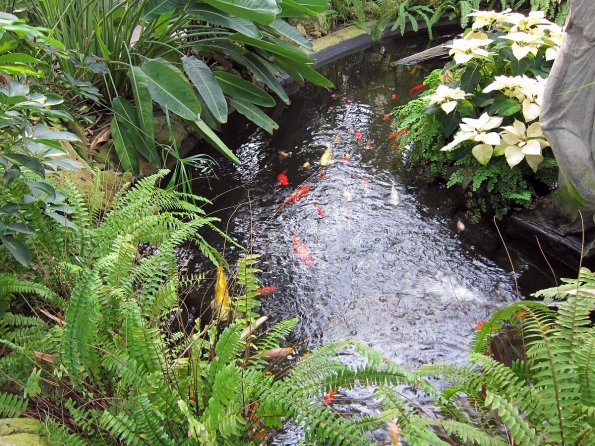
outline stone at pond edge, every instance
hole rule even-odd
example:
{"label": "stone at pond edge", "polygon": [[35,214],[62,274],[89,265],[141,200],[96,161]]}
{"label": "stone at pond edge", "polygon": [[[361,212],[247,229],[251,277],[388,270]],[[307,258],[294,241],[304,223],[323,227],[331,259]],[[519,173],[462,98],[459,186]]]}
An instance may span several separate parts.
{"label": "stone at pond edge", "polygon": [[533,209],[523,210],[512,214],[506,218],[506,233],[513,238],[517,239],[523,243],[534,245],[537,250],[541,249],[549,259],[562,263],[577,271],[582,253],[584,257],[583,266],[591,267],[595,259],[595,249],[591,249],[589,242],[593,240],[595,232],[592,215],[584,215],[585,239],[586,246],[582,248],[582,226],[579,220],[569,225],[566,214],[560,213],[554,202],[546,197]]}
{"label": "stone at pond edge", "polygon": [[36,420],[28,418],[9,418],[7,419],[0,419],[0,446],[50,446],[44,435],[40,435],[44,428],[43,424]]}

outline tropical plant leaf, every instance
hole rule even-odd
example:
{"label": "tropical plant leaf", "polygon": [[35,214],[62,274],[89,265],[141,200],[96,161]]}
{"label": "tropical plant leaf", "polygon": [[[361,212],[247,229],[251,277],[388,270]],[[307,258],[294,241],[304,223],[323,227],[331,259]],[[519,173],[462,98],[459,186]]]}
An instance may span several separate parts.
{"label": "tropical plant leaf", "polygon": [[0,239],[5,247],[10,253],[20,264],[24,266],[28,266],[31,262],[32,258],[32,253],[30,249],[23,243],[14,237],[9,235],[1,235]]}
{"label": "tropical plant leaf", "polygon": [[313,63],[312,59],[304,52],[294,47],[288,45],[286,46],[279,43],[274,43],[249,37],[242,34],[236,34],[230,37],[230,40],[254,47],[259,48],[271,53],[281,56],[290,60],[296,64],[309,63]]}
{"label": "tropical plant leaf", "polygon": [[180,70],[166,63],[159,60],[152,59],[145,62],[141,67],[143,72],[147,75],[148,81],[148,88],[152,99],[162,107],[183,118],[194,122],[199,116],[201,109],[200,103],[197,98],[193,89]]}
{"label": "tropical plant leaf", "polygon": [[278,19],[273,21],[269,26],[275,30],[281,35],[287,38],[297,44],[309,50],[313,49],[310,41],[293,27],[282,19]]}
{"label": "tropical plant leaf", "polygon": [[122,169],[127,170],[131,170],[134,174],[138,174],[139,166],[137,156],[137,148],[142,144],[139,140],[139,134],[135,127],[136,123],[134,117],[132,107],[126,99],[117,96],[113,101],[112,105],[114,112],[114,116],[111,122],[111,131],[115,149],[121,164]]}
{"label": "tropical plant leaf", "polygon": [[275,0],[203,0],[202,3],[206,3],[220,10],[241,18],[244,18],[263,25],[268,25],[276,18],[277,14],[281,11]]}
{"label": "tropical plant leaf", "polygon": [[223,92],[232,97],[266,107],[270,107],[275,105],[275,100],[262,89],[250,82],[245,80],[239,76],[228,72],[219,71],[214,73],[214,74]]}
{"label": "tropical plant leaf", "polygon": [[133,93],[136,104],[136,115],[139,128],[139,132],[143,145],[139,150],[146,159],[155,167],[159,167],[161,163],[155,147],[154,128],[153,102],[148,87],[148,78],[141,68],[136,66],[132,66],[129,73]]}
{"label": "tropical plant leaf", "polygon": [[274,130],[278,129],[278,124],[257,107],[252,104],[252,103],[232,98],[229,103],[241,114],[269,133],[272,134]]}
{"label": "tropical plant leaf", "polygon": [[280,72],[280,68],[275,69],[271,67],[271,64],[255,54],[250,53],[245,56],[245,63],[248,68],[257,78],[266,84],[269,89],[276,93],[283,102],[289,105],[290,103],[289,97],[283,87],[276,78],[276,74]]}
{"label": "tropical plant leaf", "polygon": [[189,15],[219,26],[226,27],[251,37],[258,38],[262,37],[261,33],[252,21],[234,16],[226,13],[207,5],[199,3],[188,9]]}
{"label": "tropical plant leaf", "polygon": [[205,122],[200,119],[194,122],[197,126],[199,133],[212,145],[219,151],[233,162],[236,164],[240,164],[240,161],[235,155],[215,133],[207,126]]}
{"label": "tropical plant leaf", "polygon": [[193,56],[189,57],[184,56],[182,59],[184,70],[196,88],[198,93],[213,116],[219,123],[223,123],[227,122],[227,118],[228,112],[227,103],[222,90],[217,80],[208,66],[202,61]]}

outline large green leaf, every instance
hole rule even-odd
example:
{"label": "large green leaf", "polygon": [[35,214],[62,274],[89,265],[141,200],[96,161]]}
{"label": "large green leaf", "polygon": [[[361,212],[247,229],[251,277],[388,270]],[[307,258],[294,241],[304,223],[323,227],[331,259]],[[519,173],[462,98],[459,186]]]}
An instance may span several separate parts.
{"label": "large green leaf", "polygon": [[299,45],[309,50],[313,49],[310,41],[293,27],[283,20],[278,19],[268,25],[275,30],[281,35],[285,37]]}
{"label": "large green leaf", "polygon": [[223,123],[227,122],[228,107],[223,92],[217,80],[208,66],[202,61],[193,56],[189,57],[184,56],[182,59],[184,70],[196,88],[198,93],[213,116],[218,122]]}
{"label": "large green leaf", "polygon": [[262,35],[254,23],[249,20],[233,16],[204,4],[198,4],[188,9],[188,14],[193,17],[206,21],[217,26],[226,27],[251,37],[257,38],[261,38]]}
{"label": "large green leaf", "polygon": [[4,235],[0,237],[1,242],[10,253],[18,262],[24,266],[28,266],[31,262],[32,254],[29,248],[24,244],[17,239],[8,235]]}
{"label": "large green leaf", "polygon": [[147,75],[148,81],[148,88],[152,99],[164,108],[185,119],[195,121],[199,116],[201,109],[200,103],[197,98],[193,88],[180,70],[162,61],[153,59],[145,62],[142,66],[142,71]]}
{"label": "large green leaf", "polygon": [[281,11],[275,0],[203,0],[202,2],[206,3],[220,10],[241,18],[244,18],[260,24],[266,25],[271,23]]}
{"label": "large green leaf", "polygon": [[289,98],[283,87],[276,78],[276,74],[281,70],[279,69],[276,70],[270,66],[272,65],[255,54],[251,53],[245,56],[245,65],[256,77],[267,85],[267,87],[277,94],[281,100],[287,104],[291,104]]}
{"label": "large green leaf", "polygon": [[281,17],[304,17],[313,16],[319,13],[322,13],[328,10],[329,6],[328,0],[281,0],[282,12],[278,15]]}
{"label": "large green leaf", "polygon": [[136,148],[143,144],[139,140],[140,136],[135,127],[136,125],[134,117],[134,112],[129,102],[125,98],[117,97],[112,101],[112,106],[114,113],[114,117],[111,122],[111,129],[114,146],[122,167],[125,170],[131,170],[137,175],[139,167],[138,162]]}
{"label": "large green leaf", "polygon": [[207,126],[205,122],[199,119],[200,120],[195,121],[198,130],[201,135],[212,145],[224,155],[233,162],[240,165],[240,161],[235,155],[215,133]]}
{"label": "large green leaf", "polygon": [[236,75],[228,72],[219,71],[214,73],[224,93],[232,97],[236,98],[266,107],[270,107],[275,105],[275,100],[268,94],[260,88]]}
{"label": "large green leaf", "polygon": [[295,64],[304,63],[306,64],[313,63],[313,60],[304,52],[296,48],[292,47],[288,44],[284,44],[279,41],[275,43],[250,37],[240,34],[236,34],[230,37],[230,40],[242,43],[251,46],[262,49],[266,51],[286,58],[292,60]]}
{"label": "large green leaf", "polygon": [[156,18],[160,15],[167,12],[171,12],[183,5],[187,0],[144,0],[142,6],[143,8],[144,20],[149,21]]}
{"label": "large green leaf", "polygon": [[136,121],[139,127],[138,131],[141,141],[141,145],[137,148],[145,158],[155,167],[160,167],[161,162],[156,150],[154,135],[154,126],[153,103],[148,87],[148,79],[145,73],[137,66],[132,66],[129,75],[136,104]]}
{"label": "large green leaf", "polygon": [[273,133],[274,130],[278,129],[278,124],[274,121],[261,110],[249,102],[243,101],[239,99],[231,99],[229,104],[233,107],[241,114],[269,133]]}

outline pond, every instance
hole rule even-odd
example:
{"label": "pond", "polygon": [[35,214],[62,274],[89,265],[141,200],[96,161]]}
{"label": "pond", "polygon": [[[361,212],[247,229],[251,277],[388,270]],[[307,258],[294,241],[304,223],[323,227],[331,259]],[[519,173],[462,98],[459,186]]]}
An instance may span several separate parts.
{"label": "pond", "polygon": [[[442,185],[429,185],[406,165],[406,155],[395,150],[395,140],[388,137],[394,132],[384,115],[416,95],[411,91],[434,66],[391,66],[391,62],[427,47],[427,39],[398,39],[346,57],[321,70],[337,87],[332,91],[306,86],[293,96],[291,105],[278,108],[272,115],[280,127],[272,136],[238,119],[227,127],[237,131],[227,141],[242,162],[239,167],[223,162],[218,171],[220,180],[210,181],[210,190],[203,183],[195,192],[213,198],[213,213],[222,219],[221,228],[241,244],[261,255],[262,285],[278,287],[274,293],[264,298],[261,312],[276,321],[298,316],[299,322],[294,341],[299,352],[325,341],[349,338],[365,341],[398,363],[411,368],[427,362],[462,362],[476,322],[485,319],[495,310],[510,304],[522,294],[551,284],[541,260],[510,250],[520,286],[516,284],[507,253],[493,223],[468,225],[462,217],[460,196]],[[297,187],[311,186],[307,194],[293,203],[280,206]],[[318,164],[327,147],[332,147],[333,162],[324,168]],[[219,241],[219,247],[232,259],[238,249]],[[289,183],[286,187],[278,185],[277,176],[285,170]]]}

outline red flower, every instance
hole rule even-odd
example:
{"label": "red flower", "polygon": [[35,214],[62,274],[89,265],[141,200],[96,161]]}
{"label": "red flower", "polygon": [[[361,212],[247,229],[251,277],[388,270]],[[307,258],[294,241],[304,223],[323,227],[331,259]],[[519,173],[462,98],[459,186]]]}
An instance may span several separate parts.
{"label": "red flower", "polygon": [[485,321],[476,321],[474,328],[475,330],[479,330],[483,328],[486,323]]}

